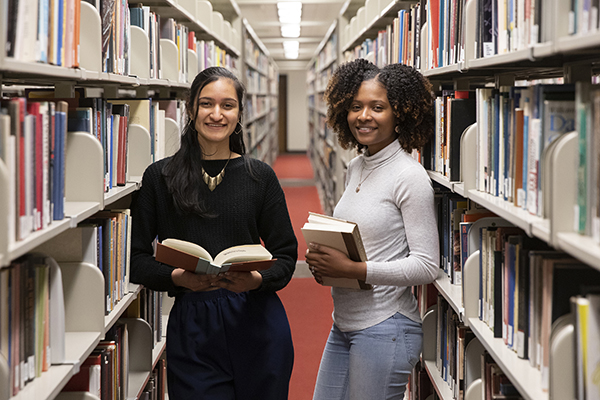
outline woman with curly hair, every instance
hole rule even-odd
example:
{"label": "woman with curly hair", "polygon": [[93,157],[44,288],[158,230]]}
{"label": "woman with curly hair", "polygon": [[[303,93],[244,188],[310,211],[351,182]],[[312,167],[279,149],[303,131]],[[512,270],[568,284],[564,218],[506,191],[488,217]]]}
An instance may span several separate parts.
{"label": "woman with curly hair", "polygon": [[334,217],[356,222],[362,237],[368,262],[353,262],[343,253],[318,243],[310,243],[306,259],[317,282],[322,283],[322,277],[362,279],[373,286],[367,290],[332,287],[332,295],[334,303],[333,325],[321,359],[313,400],[403,399],[410,372],[419,358],[422,345],[422,326],[416,299],[410,290],[410,286],[431,283],[438,275],[439,248],[433,187],[425,169],[409,154],[427,143],[434,131],[434,100],[429,81],[413,68],[396,63],[380,69],[366,60],[359,59],[340,66],[333,75],[325,92],[325,100],[328,105],[328,123],[337,134],[339,142],[343,148],[356,148],[360,154],[349,163],[344,192],[333,213]]}
{"label": "woman with curly hair", "polygon": [[[131,281],[158,291],[166,291],[176,298],[168,320],[166,354],[169,399],[177,400],[220,399],[227,400],[287,400],[294,355],[290,328],[284,308],[276,292],[287,285],[293,274],[297,258],[297,242],[290,220],[283,191],[272,168],[263,162],[246,156],[241,122],[244,103],[244,87],[235,75],[223,67],[211,67],[200,72],[193,81],[187,106],[188,118],[181,140],[181,147],[173,156],[153,163],[144,172],[142,184],[132,205]],[[161,241],[167,238],[181,239],[201,245],[213,256],[231,246],[263,243],[277,261],[266,271],[228,272],[224,275],[199,275],[158,262],[153,258],[153,240]]]}

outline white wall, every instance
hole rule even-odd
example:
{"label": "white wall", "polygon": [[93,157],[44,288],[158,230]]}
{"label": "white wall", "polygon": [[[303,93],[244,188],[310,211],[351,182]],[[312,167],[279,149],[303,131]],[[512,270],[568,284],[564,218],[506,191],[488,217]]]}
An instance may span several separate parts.
{"label": "white wall", "polygon": [[306,69],[297,69],[295,70],[279,70],[280,75],[287,74],[287,82],[288,86],[287,91],[287,151],[293,152],[300,151],[306,151],[309,143],[307,91],[306,80]]}

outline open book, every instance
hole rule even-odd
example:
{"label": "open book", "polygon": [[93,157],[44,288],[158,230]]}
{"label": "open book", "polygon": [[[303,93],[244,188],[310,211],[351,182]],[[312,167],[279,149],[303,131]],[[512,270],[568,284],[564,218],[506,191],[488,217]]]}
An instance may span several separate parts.
{"label": "open book", "polygon": [[[308,220],[301,229],[307,245],[312,242],[325,245],[343,252],[353,261],[367,261],[366,255],[358,227],[355,223],[332,217],[316,213],[309,212]],[[342,278],[337,278],[323,277],[323,285],[330,286],[360,289],[372,289],[371,285],[367,284],[361,280]]]}
{"label": "open book", "polygon": [[268,269],[276,261],[265,247],[259,244],[254,244],[235,246],[226,249],[222,251],[213,258],[205,249],[196,244],[182,240],[169,238],[164,240],[161,244],[157,242],[155,260],[171,266],[184,269],[199,274],[217,274],[229,271],[244,272]]}

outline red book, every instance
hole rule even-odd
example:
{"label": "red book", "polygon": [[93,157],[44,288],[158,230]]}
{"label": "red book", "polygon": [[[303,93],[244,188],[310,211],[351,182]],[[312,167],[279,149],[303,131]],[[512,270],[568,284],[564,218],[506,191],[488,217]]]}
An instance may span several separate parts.
{"label": "red book", "polygon": [[27,112],[35,118],[34,143],[34,155],[33,159],[34,165],[34,184],[35,190],[33,216],[33,229],[38,230],[42,228],[42,224],[43,196],[43,141],[42,128],[43,120],[40,111],[40,103],[36,102],[28,102],[27,107]]}
{"label": "red book", "polygon": [[84,362],[81,366],[79,372],[72,377],[63,389],[64,392],[73,392],[75,391],[90,392],[94,395],[100,398],[101,394],[100,387],[101,389],[101,354],[97,353],[92,353]]}

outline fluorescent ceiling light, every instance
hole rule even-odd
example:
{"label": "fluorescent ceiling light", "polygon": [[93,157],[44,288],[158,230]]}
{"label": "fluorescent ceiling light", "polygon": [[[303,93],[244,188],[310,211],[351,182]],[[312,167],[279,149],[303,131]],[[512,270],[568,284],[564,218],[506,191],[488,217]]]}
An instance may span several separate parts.
{"label": "fluorescent ceiling light", "polygon": [[283,44],[283,46],[286,51],[298,51],[299,47],[299,41],[284,41]]}
{"label": "fluorescent ceiling light", "polygon": [[299,37],[300,33],[300,26],[302,11],[302,3],[297,1],[291,1],[287,2],[277,2],[279,20],[281,24],[282,37]]}
{"label": "fluorescent ceiling light", "polygon": [[279,18],[279,22],[282,24],[294,24],[292,23],[299,24],[301,21],[301,16],[300,14],[292,13],[281,13],[280,11]]}
{"label": "fluorescent ceiling light", "polygon": [[281,27],[281,33],[283,37],[285,37],[296,38],[300,36],[300,25],[298,24],[282,24]]}
{"label": "fluorescent ceiling light", "polygon": [[278,2],[277,4],[278,10],[294,10],[298,12],[301,12],[302,7],[302,3],[298,1],[288,1],[284,2]]}
{"label": "fluorescent ceiling light", "polygon": [[286,59],[296,59],[298,58],[299,48],[299,41],[284,41],[283,44],[284,50],[284,54]]}

